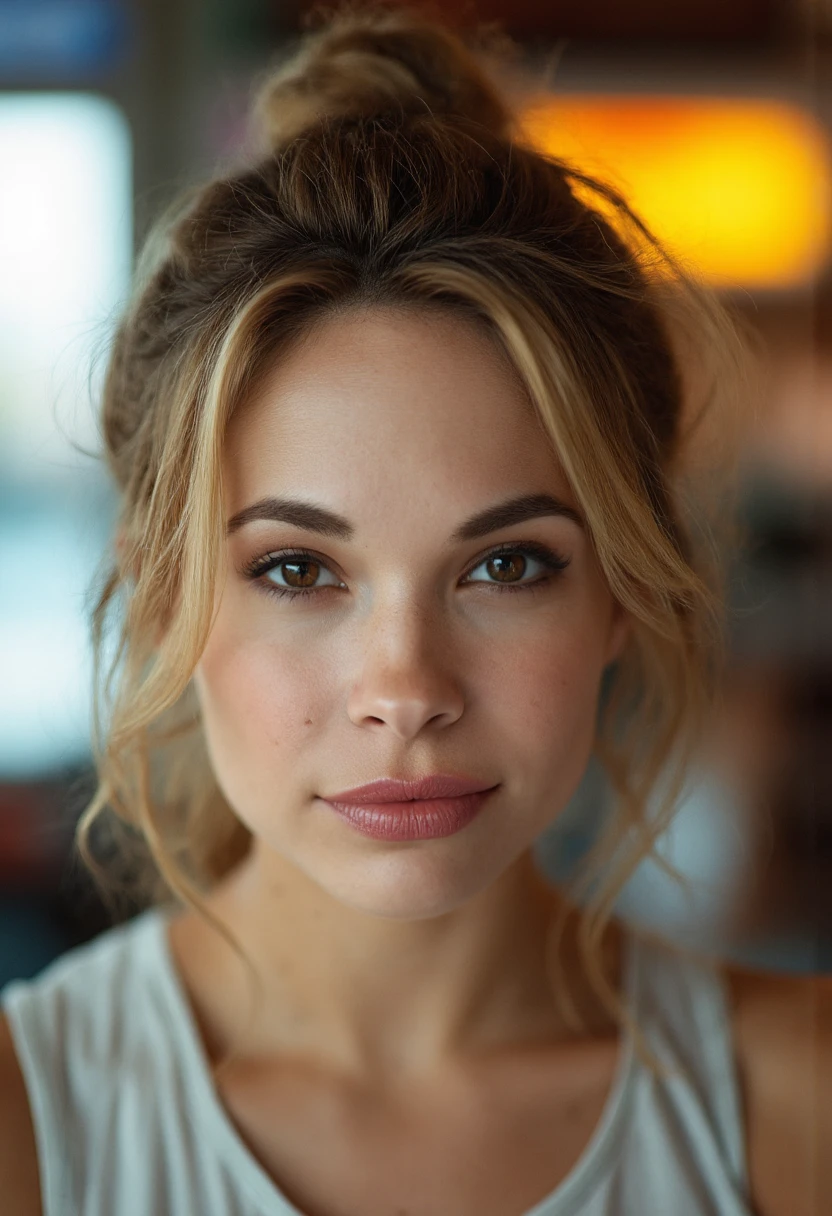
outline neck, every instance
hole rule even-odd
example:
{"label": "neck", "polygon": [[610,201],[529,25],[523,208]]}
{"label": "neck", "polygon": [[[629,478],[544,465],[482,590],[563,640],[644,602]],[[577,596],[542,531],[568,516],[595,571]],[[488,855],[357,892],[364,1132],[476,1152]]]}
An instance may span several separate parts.
{"label": "neck", "polygon": [[[557,981],[546,947],[552,922],[564,906],[562,898],[543,878],[529,850],[489,888],[450,913],[421,921],[373,917],[340,904],[282,858],[255,852],[207,898],[208,909],[224,923],[258,970],[263,990],[252,1002],[251,972],[208,923],[189,911],[178,916],[171,929],[171,947],[193,1000],[211,1055],[219,1057],[230,1051],[263,1058],[301,1054],[340,1072],[367,1077],[437,1076],[452,1060],[562,1041],[576,1034],[559,1009],[553,989]],[[566,908],[562,977],[594,1032],[610,1034],[616,1028],[585,980],[576,946],[577,910]],[[608,975],[617,984],[620,965],[620,935],[612,925],[603,952]]]}

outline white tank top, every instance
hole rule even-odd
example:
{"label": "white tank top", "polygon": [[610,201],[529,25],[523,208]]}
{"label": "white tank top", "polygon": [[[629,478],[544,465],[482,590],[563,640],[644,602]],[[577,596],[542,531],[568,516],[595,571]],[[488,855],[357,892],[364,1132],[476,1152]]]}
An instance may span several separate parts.
{"label": "white tank top", "polygon": [[[11,982],[0,993],[27,1088],[35,1132],[45,1216],[301,1216],[247,1148],[217,1096],[196,1024],[169,950],[164,909],[152,909],[59,958],[33,980]],[[616,1074],[601,1117],[584,1152],[564,1181],[523,1216],[750,1216],[738,1095],[724,986],[718,971],[630,932],[627,939],[626,986],[647,1041],[664,1063],[682,1068],[684,1074],[657,1080],[636,1054],[631,1034],[624,1033]]]}

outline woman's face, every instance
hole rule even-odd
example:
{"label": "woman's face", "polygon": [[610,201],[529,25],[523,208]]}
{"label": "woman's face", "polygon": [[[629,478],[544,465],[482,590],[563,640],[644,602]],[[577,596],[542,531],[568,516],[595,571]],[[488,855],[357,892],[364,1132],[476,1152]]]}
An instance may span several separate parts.
{"label": "woman's face", "polygon": [[[228,533],[215,622],[194,676],[212,764],[227,801],[255,836],[255,857],[279,874],[289,863],[342,903],[379,915],[414,919],[444,913],[483,890],[525,852],[570,798],[586,766],[593,741],[600,676],[624,645],[628,625],[603,579],[568,485],[513,374],[489,338],[465,321],[442,314],[371,310],[328,319],[274,367],[232,419],[223,456],[228,520],[266,499],[294,500],[342,518],[344,524],[323,530],[277,519],[240,520]],[[497,787],[473,821],[449,836],[400,842],[370,839],[337,814],[322,798],[381,777],[415,779],[432,773],[465,774]],[[466,522],[511,501],[538,495],[537,508],[467,530]],[[549,496],[557,502],[542,515],[540,496]]]}

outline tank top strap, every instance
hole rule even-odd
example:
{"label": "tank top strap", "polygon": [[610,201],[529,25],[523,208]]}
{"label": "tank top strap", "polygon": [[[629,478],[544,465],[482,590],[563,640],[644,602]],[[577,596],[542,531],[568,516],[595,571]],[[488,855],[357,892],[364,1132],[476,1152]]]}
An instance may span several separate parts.
{"label": "tank top strap", "polygon": [[745,1193],[748,1182],[740,1091],[726,981],[720,967],[702,956],[647,935],[639,935],[639,1018],[651,1046],[670,1074],[663,1086],[666,1095],[677,1102],[680,1115],[693,1128],[703,1115],[723,1166],[737,1184],[738,1192]]}
{"label": "tank top strap", "polygon": [[0,993],[0,1005],[5,1013],[30,1104],[36,1147],[44,1216],[61,1216],[80,1209],[79,1179],[82,1175],[84,1112],[96,1109],[95,1084],[102,1068],[112,1067],[122,1051],[124,1028],[122,1014],[136,979],[131,963],[132,952],[124,948],[135,938],[147,938],[153,927],[149,915],[113,928],[53,961],[34,979],[10,981]]}
{"label": "tank top strap", "polygon": [[44,1216],[56,1216],[60,1213],[71,1211],[74,1200],[70,1171],[65,1153],[58,1146],[66,1144],[68,1120],[66,1093],[63,1081],[65,1063],[62,1057],[66,1045],[65,1012],[58,1003],[38,1000],[38,991],[31,981],[16,980],[7,984],[0,993],[0,1006],[6,1015],[13,1044],[24,1081],[30,1108],[36,1148],[42,1205]]}

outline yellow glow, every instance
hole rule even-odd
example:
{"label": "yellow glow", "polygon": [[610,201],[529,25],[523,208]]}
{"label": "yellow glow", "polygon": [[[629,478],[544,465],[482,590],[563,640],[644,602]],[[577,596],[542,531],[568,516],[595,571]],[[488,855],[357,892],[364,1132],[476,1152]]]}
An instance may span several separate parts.
{"label": "yellow glow", "polygon": [[634,209],[669,249],[719,287],[787,288],[805,283],[822,267],[832,248],[832,174],[830,146],[819,124],[806,112],[787,103],[767,100],[659,97],[573,97],[535,99],[524,114],[523,131],[532,144],[620,187]]}

